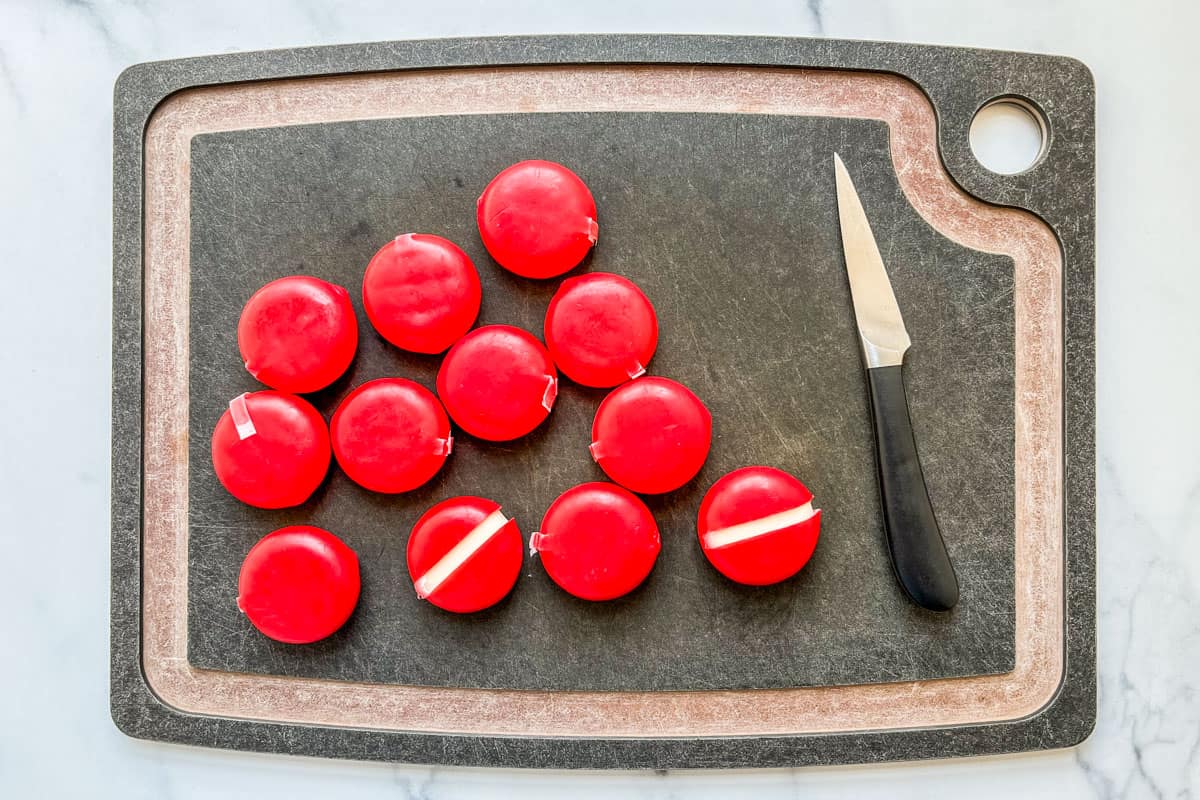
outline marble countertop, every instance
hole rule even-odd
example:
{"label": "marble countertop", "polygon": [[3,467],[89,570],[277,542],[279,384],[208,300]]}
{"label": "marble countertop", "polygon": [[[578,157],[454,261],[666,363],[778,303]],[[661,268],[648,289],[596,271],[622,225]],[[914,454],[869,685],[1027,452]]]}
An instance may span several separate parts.
{"label": "marble countertop", "polygon": [[[509,797],[773,798],[970,796],[974,798],[1189,797],[1200,792],[1200,483],[1200,416],[1194,412],[1200,373],[1179,351],[1196,329],[1191,291],[1200,290],[1191,238],[1200,209],[1194,188],[1199,178],[1200,105],[1193,102],[1197,64],[1192,36],[1200,24],[1200,5],[1184,0],[1143,2],[1068,0],[883,0],[732,3],[727,0],[614,0],[601,4],[468,0],[436,3],[203,0],[186,4],[140,0],[1,0],[0,5],[0,260],[6,287],[0,315],[0,372],[0,500],[6,652],[0,663],[0,793],[7,797],[231,798],[374,797],[400,798]],[[1100,709],[1095,735],[1073,751],[883,766],[734,772],[588,773],[425,768],[254,755],[146,743],[125,738],[108,714],[108,496],[111,238],[111,94],[116,74],[134,62],[240,50],[406,38],[576,31],[764,34],[900,40],[1048,52],[1079,57],[1094,70],[1098,89],[1098,478]]]}

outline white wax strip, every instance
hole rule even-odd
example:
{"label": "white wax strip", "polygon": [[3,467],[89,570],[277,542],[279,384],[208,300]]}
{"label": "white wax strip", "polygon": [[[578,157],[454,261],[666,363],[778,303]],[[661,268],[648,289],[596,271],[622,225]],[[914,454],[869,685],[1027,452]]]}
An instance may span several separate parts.
{"label": "white wax strip", "polygon": [[435,440],[435,455],[441,455],[448,456],[452,453],[453,447],[453,437],[451,436],[446,437],[448,438]]}
{"label": "white wax strip", "polygon": [[628,372],[630,379],[635,379],[645,374],[647,370],[646,367],[636,360],[635,360],[632,368]]}
{"label": "white wax strip", "polygon": [[240,440],[244,440],[256,434],[256,429],[247,407],[245,399],[247,395],[243,394],[234,398],[229,405],[230,413]]}
{"label": "white wax strip", "polygon": [[547,375],[547,386],[543,396],[542,403],[543,407],[549,412],[551,411],[557,396],[557,386],[558,382],[556,377],[551,375]]}
{"label": "white wax strip", "polygon": [[601,443],[597,441],[591,443],[588,449],[594,461],[598,463],[601,459],[605,457]]}
{"label": "white wax strip", "polygon": [[590,218],[587,221],[587,228],[586,233],[587,237],[592,244],[595,244],[598,239],[598,230],[599,230],[597,221]]}
{"label": "white wax strip", "polygon": [[476,526],[425,573],[414,581],[414,585],[418,598],[424,599],[431,594],[499,531],[507,524],[508,520],[499,508]]}
{"label": "white wax strip", "polygon": [[531,556],[532,556],[540,552],[542,542],[547,538],[546,535],[539,531],[535,531],[530,535],[529,546],[529,551]]}
{"label": "white wax strip", "polygon": [[812,518],[819,510],[814,509],[811,501],[804,505],[724,528],[709,531],[703,535],[704,546],[711,549],[738,543],[802,523]]}

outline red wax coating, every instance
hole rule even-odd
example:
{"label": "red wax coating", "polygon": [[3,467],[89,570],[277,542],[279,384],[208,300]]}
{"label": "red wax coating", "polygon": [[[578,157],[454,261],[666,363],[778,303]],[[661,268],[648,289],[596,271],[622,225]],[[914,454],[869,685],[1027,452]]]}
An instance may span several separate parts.
{"label": "red wax coating", "polygon": [[643,582],[650,572],[661,549],[660,535],[654,518],[644,502],[627,490],[609,483],[593,482],[573,487],[558,497],[547,511],[539,531],[531,536],[530,548],[537,552],[549,576],[568,593],[586,600],[608,600],[627,594]]}
{"label": "red wax coating", "polygon": [[653,494],[671,491],[683,485],[699,472],[709,452],[712,430],[711,415],[699,398],[683,385],[669,379],[658,377],[642,377],[619,386],[606,397],[598,409],[593,423],[591,452],[594,459],[612,480],[635,492]]}
{"label": "red wax coating", "polygon": [[311,643],[331,635],[347,621],[356,606],[360,592],[360,576],[357,556],[351,548],[330,532],[312,526],[300,525],[282,528],[269,534],[254,545],[244,560],[239,576],[237,605],[261,633],[277,641],[293,644]]}
{"label": "red wax coating", "polygon": [[656,349],[658,334],[657,318],[653,306],[636,284],[624,277],[608,273],[592,273],[564,281],[550,302],[545,321],[545,339],[555,364],[567,377],[584,386],[608,388],[643,374]]}
{"label": "red wax coating", "polygon": [[536,278],[551,278],[562,274],[579,264],[596,241],[598,235],[597,212],[593,197],[584,182],[570,170],[557,163],[539,160],[517,162],[501,172],[486,187],[477,204],[477,221],[483,243],[493,258],[505,268],[523,277]]}
{"label": "red wax coating", "polygon": [[335,412],[330,423],[330,433],[334,454],[340,466],[352,480],[367,489],[384,493],[401,493],[417,488],[433,477],[445,462],[452,449],[450,424],[445,412],[433,393],[413,381],[396,378],[384,378],[368,382],[360,386],[344,399]]}
{"label": "red wax coating", "polygon": [[491,325],[474,330],[458,341],[444,359],[437,378],[438,394],[453,420],[471,435],[491,441],[507,441],[529,433],[547,418],[557,395],[557,373],[549,354],[541,342],[524,330],[504,325]]}
{"label": "red wax coating", "polygon": [[804,484],[790,474],[771,467],[753,466],[732,471],[716,482],[703,499],[699,513],[698,532],[704,554],[717,570],[736,582],[752,585],[767,585],[782,581],[796,574],[810,559],[818,540],[821,513],[811,507],[813,496]]}
{"label": "red wax coating", "polygon": [[363,281],[363,301],[368,317],[380,335],[397,347],[409,351],[431,354],[443,352],[468,331],[478,315],[481,302],[481,288],[478,274],[468,256],[453,243],[441,237],[424,234],[406,234],[397,237],[379,250],[368,264]]}
{"label": "red wax coating", "polygon": [[272,509],[296,506],[306,501],[324,479],[330,463],[330,440],[324,419],[312,405],[298,396],[268,390],[242,395],[234,399],[215,427],[211,442],[211,454],[215,472],[222,485],[239,500],[253,506]]}
{"label": "red wax coating", "polygon": [[270,282],[257,291],[246,304],[239,320],[237,333],[239,349],[247,370],[258,380],[275,389],[293,393],[307,393],[319,390],[331,384],[347,370],[355,354],[358,338],[356,317],[347,291],[342,287],[309,276],[290,276]]}
{"label": "red wax coating", "polygon": [[515,520],[509,519],[498,526],[490,523],[502,521],[499,504],[481,497],[461,496],[445,500],[434,506],[417,521],[409,538],[407,549],[407,561],[409,572],[419,596],[441,609],[458,613],[471,613],[495,605],[512,590],[520,573],[523,557],[523,542]]}

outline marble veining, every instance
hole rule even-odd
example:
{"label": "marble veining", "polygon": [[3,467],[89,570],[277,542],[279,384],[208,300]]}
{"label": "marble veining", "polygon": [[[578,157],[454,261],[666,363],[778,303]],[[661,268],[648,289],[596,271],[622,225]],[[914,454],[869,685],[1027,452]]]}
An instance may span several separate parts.
{"label": "marble veining", "polygon": [[7,57],[2,49],[0,51],[0,83],[2,83],[6,96],[10,99],[15,111],[22,111],[24,108],[24,100],[21,94],[19,86],[8,63]]}
{"label": "marble veining", "polygon": [[[270,797],[491,798],[511,797],[773,798],[970,796],[974,798],[1188,798],[1200,794],[1200,694],[1195,676],[1200,663],[1199,420],[1193,409],[1200,377],[1179,350],[1195,333],[1193,293],[1200,287],[1187,234],[1200,214],[1194,141],[1200,140],[1200,106],[1177,101],[1190,95],[1194,64],[1189,38],[1200,22],[1200,6],[1181,0],[1161,0],[1138,7],[1116,0],[1030,0],[970,4],[944,0],[864,0],[834,4],[765,2],[749,7],[717,0],[609,2],[599,7],[517,0],[502,13],[476,0],[443,0],[435,5],[374,0],[330,6],[289,0],[168,3],[67,0],[5,0],[0,5],[0,246],[8,299],[0,316],[0,364],[9,390],[0,394],[0,535],[12,564],[0,585],[8,609],[4,630],[24,651],[0,662],[0,674],[9,688],[0,699],[0,784],[6,797],[85,796],[133,798]],[[571,30],[800,35],[887,39],[1052,52],[1079,56],[1094,69],[1098,87],[1098,498],[1100,711],[1096,734],[1081,747],[1066,752],[905,765],[761,772],[581,773],[426,768],[266,756],[144,743],[123,738],[108,719],[107,692],[109,294],[110,290],[111,90],[117,73],[133,62],[228,51],[429,36],[554,32]]]}
{"label": "marble veining", "polygon": [[813,29],[813,34],[820,35],[824,33],[823,10],[822,12],[821,0],[807,0],[807,7],[812,19]]}

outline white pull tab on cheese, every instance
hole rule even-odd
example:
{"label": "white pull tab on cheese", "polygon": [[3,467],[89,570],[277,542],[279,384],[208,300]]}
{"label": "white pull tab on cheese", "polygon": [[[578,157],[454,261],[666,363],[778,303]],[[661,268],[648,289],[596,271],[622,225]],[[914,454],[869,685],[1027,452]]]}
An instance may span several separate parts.
{"label": "white pull tab on cheese", "polygon": [[756,519],[723,528],[708,531],[702,536],[704,548],[712,549],[722,547],[752,539],[802,523],[810,519],[818,512],[810,502],[805,505],[789,509]]}
{"label": "white pull tab on cheese", "polygon": [[419,599],[425,599],[450,577],[474,554],[508,523],[508,518],[498,509],[489,515],[477,525],[428,570],[414,581],[414,587]]}
{"label": "white pull tab on cheese", "polygon": [[256,434],[257,432],[246,403],[247,394],[242,394],[230,401],[229,408],[232,420],[240,440],[244,440]]}
{"label": "white pull tab on cheese", "polygon": [[552,411],[553,406],[557,396],[558,390],[558,384],[557,377],[552,375],[546,375],[547,385],[543,395],[542,405],[548,412]]}

